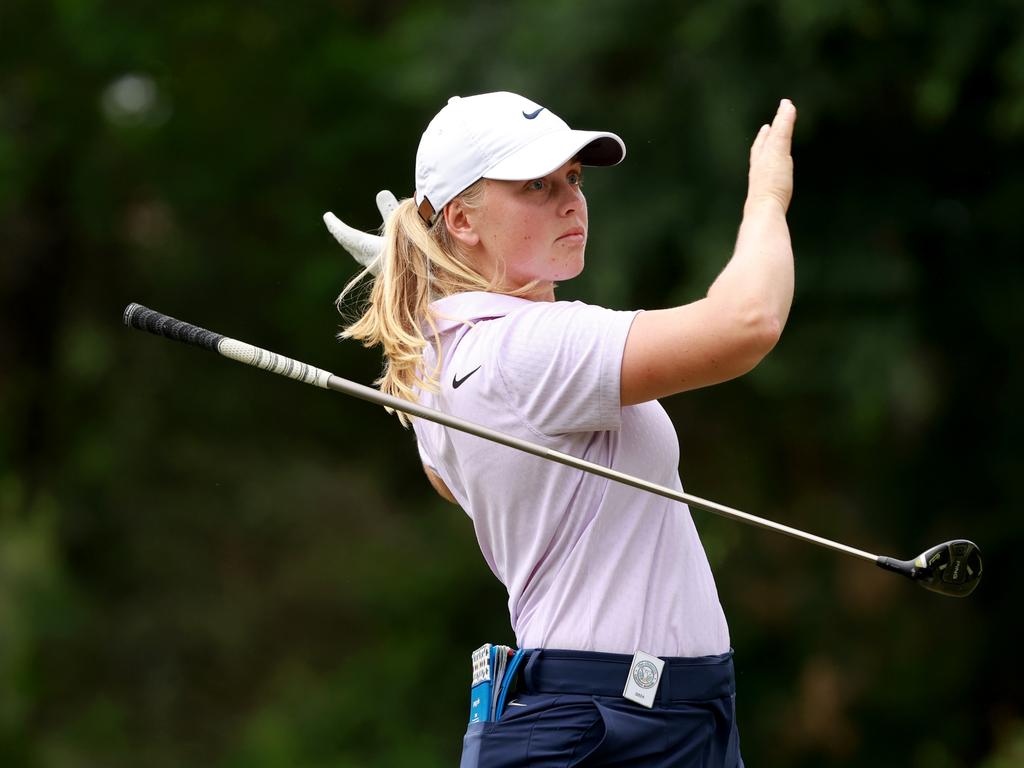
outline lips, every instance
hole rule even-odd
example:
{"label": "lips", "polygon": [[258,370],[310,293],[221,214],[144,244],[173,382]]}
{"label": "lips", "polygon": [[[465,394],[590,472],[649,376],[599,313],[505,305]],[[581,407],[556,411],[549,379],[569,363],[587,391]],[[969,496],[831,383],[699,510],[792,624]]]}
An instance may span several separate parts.
{"label": "lips", "polygon": [[556,241],[570,240],[581,241],[585,240],[585,230],[581,227],[575,227],[568,230],[556,239]]}

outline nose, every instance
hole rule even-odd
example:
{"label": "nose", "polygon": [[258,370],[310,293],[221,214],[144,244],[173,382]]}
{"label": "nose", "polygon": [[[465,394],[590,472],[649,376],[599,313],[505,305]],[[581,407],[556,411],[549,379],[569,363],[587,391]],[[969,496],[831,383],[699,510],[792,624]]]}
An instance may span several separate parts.
{"label": "nose", "polygon": [[567,216],[575,213],[585,206],[585,200],[581,187],[566,183],[561,185],[559,197],[559,213],[563,216]]}

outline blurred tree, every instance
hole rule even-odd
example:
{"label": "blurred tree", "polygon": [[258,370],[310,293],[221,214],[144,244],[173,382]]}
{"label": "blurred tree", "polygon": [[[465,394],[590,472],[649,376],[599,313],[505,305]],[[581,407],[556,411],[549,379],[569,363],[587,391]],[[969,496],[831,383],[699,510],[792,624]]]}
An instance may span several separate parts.
{"label": "blurred tree", "polygon": [[369,382],[381,365],[377,353],[336,343],[335,294],[354,269],[323,230],[319,214],[328,207],[355,225],[376,226],[372,195],[383,186],[410,195],[412,159],[421,129],[449,95],[499,89],[523,91],[579,126],[616,129],[630,148],[624,166],[587,175],[592,223],[588,270],[561,295],[617,307],[662,306],[698,298],[729,256],[742,203],[748,142],[783,94],[798,103],[797,191],[791,218],[798,261],[798,297],[782,344],[752,376],[667,401],[681,439],[683,480],[698,493],[872,550],[905,556],[946,538],[968,534],[984,546],[990,575],[969,602],[943,601],[856,563],[697,513],[738,649],[740,712],[747,763],[770,766],[890,764],[1000,768],[1019,762],[1022,672],[1015,650],[1021,580],[1007,567],[1024,525],[1009,512],[1021,465],[1019,392],[1024,391],[1020,201],[1024,196],[1024,12],[1018,3],[837,2],[728,0],[672,6],[650,0],[285,4],[187,0],[173,5],[9,0],[0,7],[0,392],[0,763],[7,765],[451,765],[459,752],[470,650],[485,640],[510,641],[503,589],[485,569],[464,514],[430,497],[409,435],[376,409],[258,374],[120,329],[119,311],[132,300]]}

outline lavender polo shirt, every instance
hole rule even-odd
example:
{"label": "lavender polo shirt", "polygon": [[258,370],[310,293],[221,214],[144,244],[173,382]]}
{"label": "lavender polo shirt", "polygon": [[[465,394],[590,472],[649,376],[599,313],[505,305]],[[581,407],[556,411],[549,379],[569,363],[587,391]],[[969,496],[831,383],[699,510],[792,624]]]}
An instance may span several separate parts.
{"label": "lavender polo shirt", "polygon": [[[642,650],[660,656],[699,656],[726,652],[730,646],[728,629],[710,568],[687,506],[417,418],[414,425],[422,461],[441,477],[473,522],[480,549],[491,570],[507,588],[509,611],[518,646],[626,653]],[[486,292],[468,292],[436,301],[442,350],[439,393],[419,392],[423,405],[679,490],[679,447],[673,425],[658,401],[620,407],[620,372],[624,346],[635,312],[614,311],[577,302],[535,302]],[[424,354],[425,369],[432,370],[437,356],[431,344]]]}

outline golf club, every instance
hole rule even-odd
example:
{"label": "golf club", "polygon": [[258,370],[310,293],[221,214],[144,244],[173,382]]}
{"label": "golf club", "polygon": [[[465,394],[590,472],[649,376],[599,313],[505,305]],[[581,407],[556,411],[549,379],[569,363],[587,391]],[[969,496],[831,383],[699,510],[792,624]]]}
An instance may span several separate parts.
{"label": "golf club", "polygon": [[904,575],[927,589],[944,595],[962,597],[969,595],[976,587],[982,575],[982,562],[979,548],[971,541],[959,539],[935,545],[910,561],[876,555],[689,494],[666,487],[505,434],[381,392],[336,376],[326,371],[176,319],[132,302],[125,308],[123,319],[126,325],[168,338],[205,348],[236,361],[323,388],[340,392],[417,417],[423,418],[460,431],[680,502],[686,503],[725,517],[777,532],[839,552],[873,562],[881,568]]}

